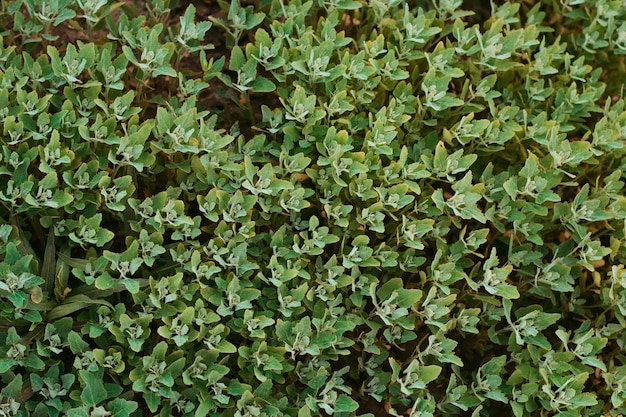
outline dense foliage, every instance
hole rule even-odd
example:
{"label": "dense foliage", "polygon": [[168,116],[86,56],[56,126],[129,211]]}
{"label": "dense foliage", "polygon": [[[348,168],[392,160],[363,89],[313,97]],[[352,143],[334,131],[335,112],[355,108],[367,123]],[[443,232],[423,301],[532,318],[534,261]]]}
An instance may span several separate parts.
{"label": "dense foliage", "polygon": [[68,0],[1,0],[0,27],[0,416],[383,416],[618,416],[626,412],[626,196],[626,113],[623,90],[626,79],[626,5],[623,0],[463,1],[338,0],[225,2]]}

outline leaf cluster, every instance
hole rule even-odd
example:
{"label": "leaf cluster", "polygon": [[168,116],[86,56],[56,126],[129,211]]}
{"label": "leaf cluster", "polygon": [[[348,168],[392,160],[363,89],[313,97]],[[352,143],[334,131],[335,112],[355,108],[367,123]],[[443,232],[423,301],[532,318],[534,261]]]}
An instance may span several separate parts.
{"label": "leaf cluster", "polygon": [[626,196],[626,113],[623,90],[626,79],[626,8],[615,0],[518,2],[315,0],[218,1],[211,7],[167,0],[150,0],[141,5],[103,0],[1,0],[0,21],[0,416],[349,416],[415,416],[494,415],[575,417],[626,414]]}

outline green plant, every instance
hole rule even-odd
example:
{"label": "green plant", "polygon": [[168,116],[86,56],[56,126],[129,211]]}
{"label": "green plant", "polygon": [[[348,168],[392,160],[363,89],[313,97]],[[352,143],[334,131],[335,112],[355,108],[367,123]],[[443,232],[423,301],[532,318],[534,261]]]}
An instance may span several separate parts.
{"label": "green plant", "polygon": [[626,413],[626,197],[626,112],[623,93],[626,76],[626,8],[617,0],[516,2],[309,0],[199,3],[152,1],[137,6],[125,1],[2,1],[0,23],[0,416],[379,416],[619,416]]}

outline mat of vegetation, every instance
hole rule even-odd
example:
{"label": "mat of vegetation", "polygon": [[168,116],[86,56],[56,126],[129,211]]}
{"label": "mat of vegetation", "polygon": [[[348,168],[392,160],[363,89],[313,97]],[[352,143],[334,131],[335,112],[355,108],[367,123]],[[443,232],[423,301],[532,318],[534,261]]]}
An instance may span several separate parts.
{"label": "mat of vegetation", "polygon": [[623,105],[626,76],[626,6],[622,0],[499,1],[303,0],[212,1],[0,0],[0,416],[128,417],[133,416],[559,416],[620,416],[626,412],[626,110]]}

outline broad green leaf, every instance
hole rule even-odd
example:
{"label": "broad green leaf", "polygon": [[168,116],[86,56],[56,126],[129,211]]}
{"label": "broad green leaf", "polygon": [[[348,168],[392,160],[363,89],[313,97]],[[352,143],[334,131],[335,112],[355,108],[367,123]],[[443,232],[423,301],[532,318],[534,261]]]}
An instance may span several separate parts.
{"label": "broad green leaf", "polygon": [[80,378],[84,384],[84,386],[80,397],[84,404],[90,407],[94,407],[106,399],[106,391],[101,378],[97,375],[80,369],[79,374]]}
{"label": "broad green leaf", "polygon": [[74,331],[70,331],[68,335],[68,342],[70,346],[72,353],[77,354],[85,351],[90,345],[84,341],[80,334],[79,334]]}
{"label": "broad green leaf", "polygon": [[258,93],[266,93],[274,91],[276,88],[275,84],[271,81],[266,78],[258,76],[255,80],[252,85],[252,91]]}
{"label": "broad green leaf", "polygon": [[231,52],[230,60],[229,69],[233,71],[238,71],[242,69],[246,61],[244,54],[242,50],[239,46],[235,46]]}
{"label": "broad green leaf", "polygon": [[107,409],[112,413],[112,417],[128,417],[138,408],[138,404],[134,401],[129,401],[121,398],[117,398],[107,403]]}
{"label": "broad green leaf", "polygon": [[428,366],[423,366],[419,368],[419,374],[420,380],[426,384],[433,381],[437,379],[440,374],[442,370],[441,366],[435,365],[426,365]]}
{"label": "broad green leaf", "polygon": [[90,410],[88,406],[81,406],[83,407],[78,407],[67,410],[67,414],[65,414],[69,417],[90,417]]}
{"label": "broad green leaf", "polygon": [[350,397],[342,393],[337,399],[334,405],[334,409],[336,413],[350,412],[354,412],[359,408],[359,404],[354,400]]}

